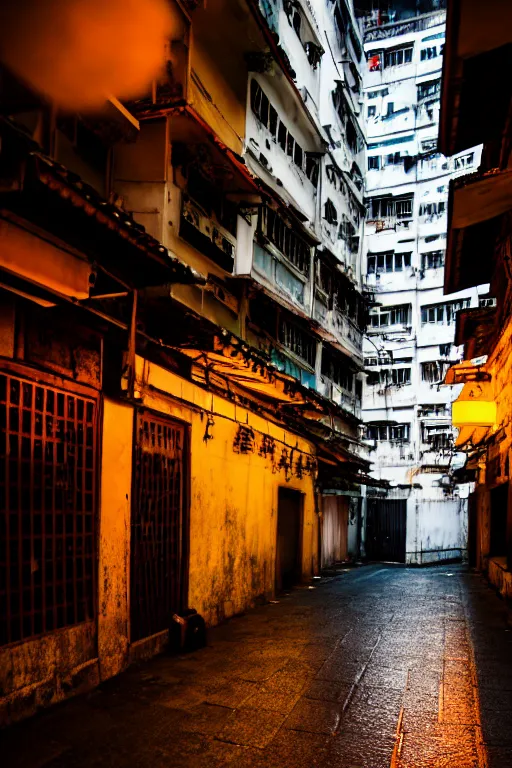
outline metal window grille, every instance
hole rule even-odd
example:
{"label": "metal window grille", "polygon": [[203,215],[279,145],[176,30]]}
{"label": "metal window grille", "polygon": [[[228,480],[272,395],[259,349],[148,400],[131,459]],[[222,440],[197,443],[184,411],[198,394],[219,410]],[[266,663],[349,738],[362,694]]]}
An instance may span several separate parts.
{"label": "metal window grille", "polygon": [[0,373],[0,645],[22,640],[95,618],[95,551],[97,404],[95,400],[6,373]]}
{"label": "metal window grille", "polygon": [[291,350],[295,354],[307,362],[311,367],[315,366],[317,344],[315,339],[306,332],[294,324],[285,319],[281,319],[279,327],[279,341]]}
{"label": "metal window grille", "polygon": [[260,208],[258,227],[259,227],[259,232],[265,236],[290,262],[293,266],[306,276],[309,276],[311,250],[306,241],[290,228],[278,213],[271,208],[267,207]]}
{"label": "metal window grille", "polygon": [[169,628],[172,614],[180,611],[181,603],[183,557],[184,472],[185,427],[179,423],[144,412],[138,415],[135,475],[135,493],[132,513],[131,608],[132,614],[131,633],[134,641]]}

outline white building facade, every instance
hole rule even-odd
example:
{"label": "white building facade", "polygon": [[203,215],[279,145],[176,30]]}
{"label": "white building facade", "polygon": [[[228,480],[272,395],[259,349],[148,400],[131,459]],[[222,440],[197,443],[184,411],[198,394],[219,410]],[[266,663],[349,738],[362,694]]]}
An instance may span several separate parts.
{"label": "white building facade", "polygon": [[479,167],[479,150],[448,159],[436,152],[446,12],[438,11],[382,24],[378,16],[364,21],[366,65],[363,77],[367,140],[366,183],[366,216],[362,267],[364,280],[375,296],[363,348],[366,377],[363,392],[363,416],[374,476],[391,480],[392,490],[367,492],[365,553],[369,558],[399,560],[416,565],[466,555],[468,486],[456,485],[453,473],[464,461],[454,446],[456,436],[451,426],[451,404],[460,390],[440,385],[449,366],[460,358],[460,350],[454,346],[456,311],[479,303],[478,291],[470,290],[448,296],[443,295],[449,179]]}

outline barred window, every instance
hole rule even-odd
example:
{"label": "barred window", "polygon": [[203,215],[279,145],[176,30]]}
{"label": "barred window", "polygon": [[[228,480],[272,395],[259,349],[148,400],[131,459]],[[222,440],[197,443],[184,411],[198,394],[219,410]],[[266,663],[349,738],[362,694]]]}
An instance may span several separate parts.
{"label": "barred window", "polygon": [[97,421],[97,405],[94,399],[15,376],[0,373],[0,646],[93,619],[95,611],[95,544]]}
{"label": "barred window", "polygon": [[308,277],[310,268],[310,257],[311,251],[310,247],[304,239],[291,228],[275,210],[267,206],[260,208],[259,217],[259,232],[267,238],[290,262],[294,267]]}
{"label": "barred window", "polygon": [[256,80],[252,78],[250,88],[252,110],[257,119],[268,129],[273,139],[290,158],[294,164],[304,172],[315,188],[318,182],[319,161],[317,156],[305,151],[288,130],[285,125],[279,117],[277,112]]}
{"label": "barred window", "polygon": [[411,321],[411,304],[400,305],[385,307],[381,307],[371,310],[370,319],[371,328],[387,327],[397,325],[410,325]]}
{"label": "barred window", "polygon": [[433,216],[440,215],[444,214],[446,210],[446,206],[445,201],[436,201],[438,202],[426,203],[422,203],[419,208],[419,216]]}
{"label": "barred window", "polygon": [[367,383],[370,386],[376,386],[378,385],[382,387],[393,386],[406,386],[411,384],[411,368],[390,368],[386,369],[382,369],[368,374]]}
{"label": "barred window", "polygon": [[367,258],[367,274],[377,274],[395,272],[400,272],[411,266],[411,260],[412,252],[402,253],[395,253],[391,251],[377,254],[369,254]]}
{"label": "barred window", "polygon": [[394,424],[385,423],[375,424],[371,424],[371,423],[366,426],[367,439],[382,442],[392,441],[399,442],[409,442],[410,436],[410,423]]}
{"label": "barred window", "polygon": [[413,195],[394,198],[390,196],[388,197],[374,197],[369,200],[368,215],[368,219],[379,219],[395,217],[402,219],[411,217],[413,208]]}
{"label": "barred window", "polygon": [[434,251],[428,252],[422,254],[422,269],[435,269],[440,268],[444,266],[444,250],[438,250]]}
{"label": "barred window", "polygon": [[384,67],[399,66],[412,62],[413,45],[411,46],[384,51]]}
{"label": "barred window", "polygon": [[438,384],[442,383],[451,364],[449,361],[428,361],[421,364],[421,376],[423,381],[434,384]]}
{"label": "barred window", "polygon": [[451,426],[445,424],[431,425],[423,425],[422,430],[422,442],[428,445],[435,450],[450,450],[453,446],[454,441],[453,432]]}
{"label": "barred window", "polygon": [[354,374],[349,365],[347,358],[324,345],[322,352],[322,362],[321,369],[322,375],[328,378],[349,392],[353,392],[354,386]]}
{"label": "barred window", "polygon": [[429,81],[421,84],[417,86],[418,95],[418,99],[422,99],[428,97],[440,94],[441,88],[441,82],[440,78],[435,80]]}
{"label": "barred window", "polygon": [[279,325],[279,341],[296,355],[304,360],[313,368],[315,366],[317,342],[313,337],[297,325],[285,318],[281,318]]}
{"label": "barred window", "polygon": [[461,310],[470,307],[470,299],[461,299],[461,300],[437,304],[423,306],[421,309],[421,321],[422,325],[429,324],[441,324],[450,325],[455,322],[456,313]]}

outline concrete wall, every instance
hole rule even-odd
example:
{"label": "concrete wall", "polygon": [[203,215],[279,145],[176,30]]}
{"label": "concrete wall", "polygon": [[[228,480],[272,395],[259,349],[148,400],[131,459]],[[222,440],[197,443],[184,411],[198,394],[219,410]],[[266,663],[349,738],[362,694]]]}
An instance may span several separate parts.
{"label": "concrete wall", "polygon": [[130,558],[130,524],[133,432],[134,416],[133,407],[113,402],[106,398],[104,402],[103,417],[101,495],[99,535],[98,592],[98,654],[100,662],[100,675],[102,679],[115,675],[126,665],[129,645],[129,580]]}
{"label": "concrete wall", "polygon": [[465,557],[467,548],[467,505],[465,499],[426,499],[422,496],[416,495],[408,500],[407,507],[406,563],[419,565],[457,558]]}

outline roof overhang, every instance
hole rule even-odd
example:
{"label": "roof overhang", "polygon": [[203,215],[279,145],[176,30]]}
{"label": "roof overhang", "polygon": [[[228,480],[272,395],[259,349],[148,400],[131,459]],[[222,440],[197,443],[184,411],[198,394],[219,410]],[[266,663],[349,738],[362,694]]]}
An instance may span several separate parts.
{"label": "roof overhang", "polygon": [[[210,148],[212,165],[216,171],[216,182],[223,193],[233,198],[239,196],[256,195],[260,197],[261,193],[258,181],[250,172],[243,158],[221,141],[215,132],[193,107],[186,105],[172,106],[164,112],[171,117],[170,124],[170,137],[172,144],[181,143],[190,146],[205,144]],[[156,116],[152,112],[151,117]]]}
{"label": "roof overhang", "polygon": [[444,282],[444,294],[451,294],[475,286],[491,282],[495,258],[495,245],[501,221],[501,215],[512,207],[512,203],[506,201],[512,190],[512,173],[507,171],[502,173],[475,174],[468,178],[451,181],[448,208],[448,239],[445,259]]}
{"label": "roof overhang", "polygon": [[163,244],[151,236],[125,211],[109,203],[77,175],[42,153],[38,145],[8,118],[0,118],[0,135],[3,139],[1,150],[9,160],[6,165],[12,177],[0,194],[0,207],[22,220],[64,243],[87,259],[108,269],[135,288],[176,282],[192,284],[205,282],[205,278],[170,253]]}
{"label": "roof overhang", "polygon": [[496,307],[485,307],[483,308],[471,308],[459,311],[456,316],[456,322],[455,343],[457,346],[464,345],[465,351],[465,357],[470,360],[489,354],[492,348],[492,343],[497,330],[497,311]]}
{"label": "roof overhang", "polygon": [[444,52],[439,144],[440,151],[448,156],[489,140],[500,134],[505,122],[512,90],[512,81],[503,74],[510,71],[512,59],[512,4],[496,0],[489,0],[483,14],[481,3],[476,0],[451,0],[448,5],[445,48]]}
{"label": "roof overhang", "polygon": [[448,385],[452,385],[463,384],[473,382],[487,382],[491,381],[491,374],[487,372],[481,364],[477,364],[469,359],[451,366],[446,374],[443,384]]}

